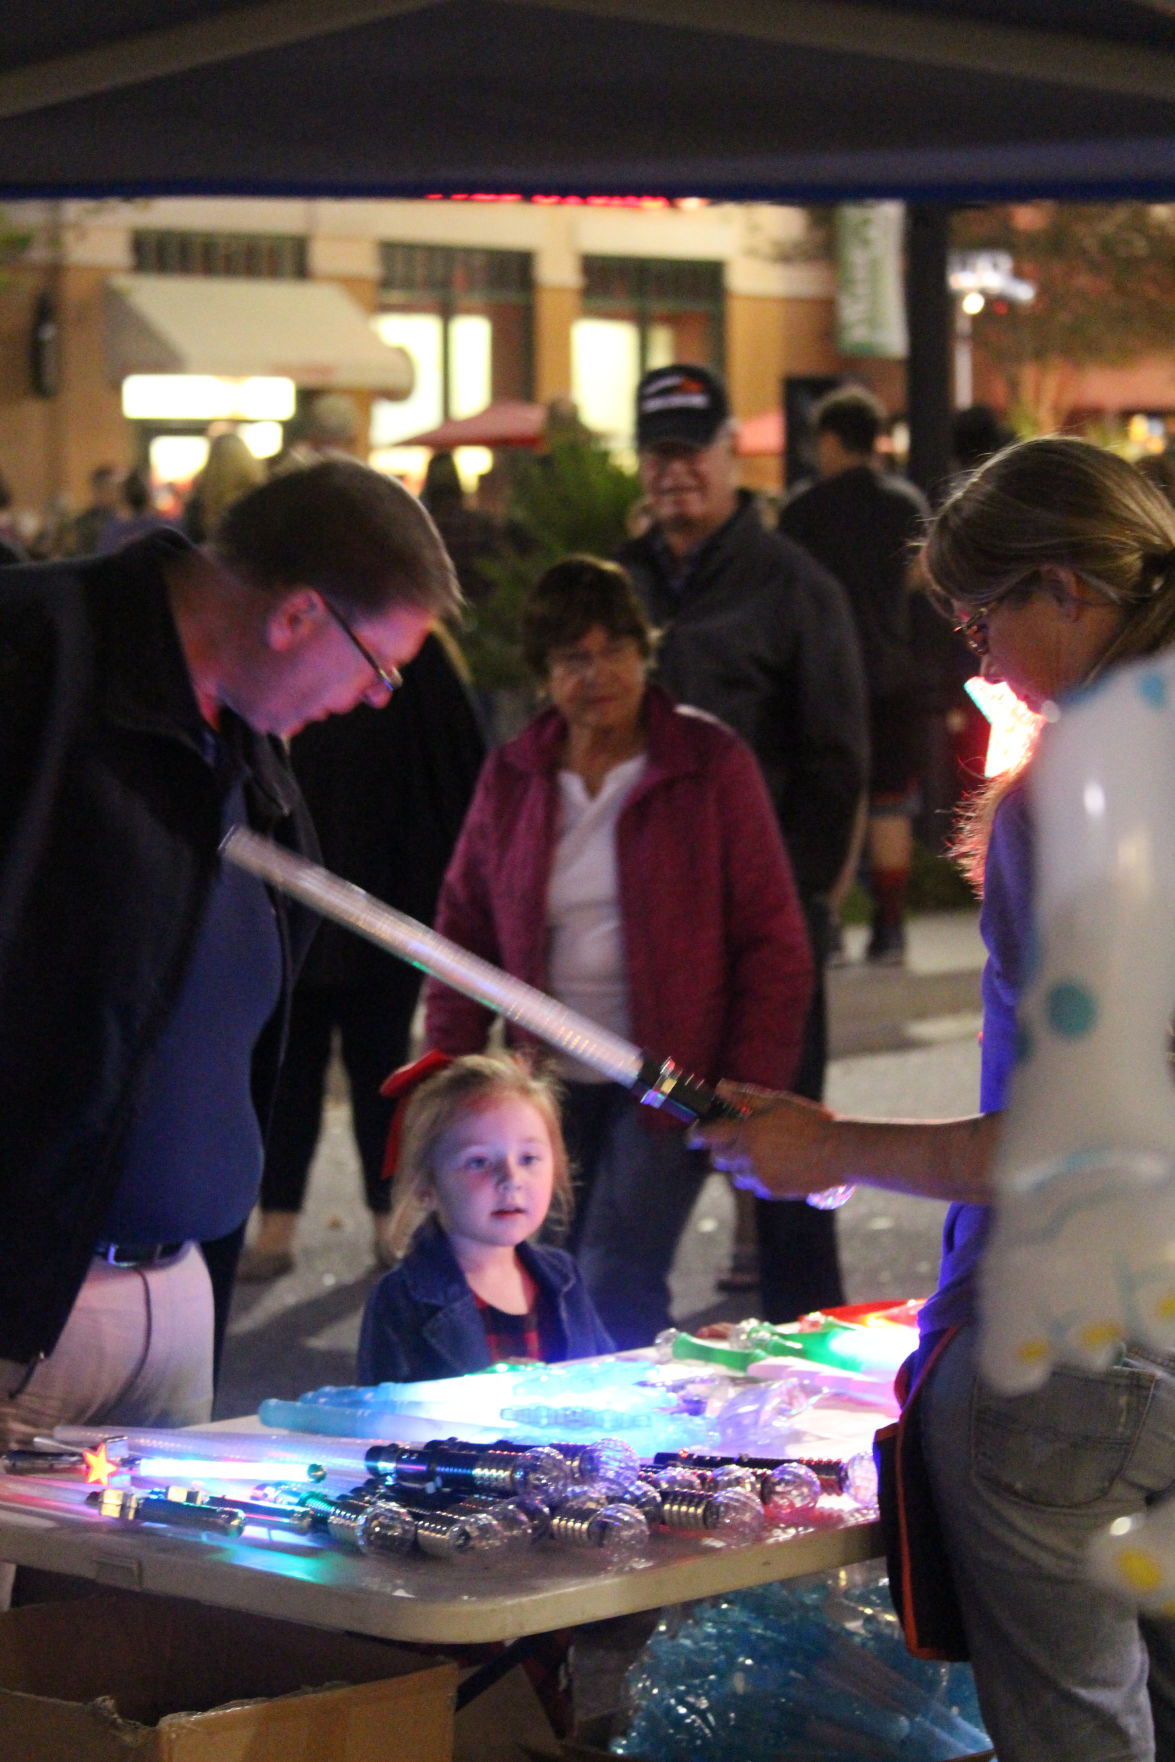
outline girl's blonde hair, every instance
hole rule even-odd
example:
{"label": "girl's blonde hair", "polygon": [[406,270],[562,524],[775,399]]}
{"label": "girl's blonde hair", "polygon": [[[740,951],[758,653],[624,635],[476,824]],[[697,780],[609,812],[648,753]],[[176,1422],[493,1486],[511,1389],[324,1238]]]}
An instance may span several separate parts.
{"label": "girl's blonde hair", "polygon": [[[950,495],[931,523],[921,557],[940,606],[982,609],[1007,596],[1011,603],[1027,599],[1040,588],[1045,567],[1068,568],[1087,587],[1119,607],[1122,615],[1116,634],[1087,677],[1091,679],[1110,666],[1175,645],[1175,511],[1158,489],[1125,459],[1090,442],[1071,437],[1049,436],[1018,443],[996,454]],[[1019,773],[1002,775],[977,792],[963,815],[954,852],[972,882],[979,885],[994,812]]]}
{"label": "girl's blonde hair", "polygon": [[558,1222],[569,1217],[572,1200],[570,1171],[560,1120],[558,1092],[554,1083],[512,1056],[464,1055],[421,1083],[406,1104],[398,1162],[393,1177],[387,1235],[393,1252],[400,1258],[407,1252],[415,1232],[430,1213],[427,1196],[435,1194],[436,1165],[441,1140],[462,1115],[507,1095],[531,1105],[547,1125],[552,1150],[554,1179],[552,1208]]}

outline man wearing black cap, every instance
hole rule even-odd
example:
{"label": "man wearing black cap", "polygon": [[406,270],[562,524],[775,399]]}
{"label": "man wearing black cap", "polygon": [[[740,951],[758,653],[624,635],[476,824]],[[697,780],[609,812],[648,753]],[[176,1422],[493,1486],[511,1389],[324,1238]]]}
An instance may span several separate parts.
{"label": "man wearing black cap", "polygon": [[[842,587],[791,540],[765,530],[751,495],[737,487],[734,432],[725,386],[705,368],[679,364],[646,372],[637,390],[637,441],[642,482],[653,518],[647,532],[620,552],[662,636],[656,675],[673,696],[722,718],[746,739],[758,757],[785,835],[819,967],[827,951],[828,895],[846,863],[869,767],[864,684],[854,624]],[[833,1216],[796,1202],[758,1203],[763,1314],[775,1322],[843,1301]],[[794,1089],[816,1100],[822,1093],[826,1052],[825,999],[818,984]]]}

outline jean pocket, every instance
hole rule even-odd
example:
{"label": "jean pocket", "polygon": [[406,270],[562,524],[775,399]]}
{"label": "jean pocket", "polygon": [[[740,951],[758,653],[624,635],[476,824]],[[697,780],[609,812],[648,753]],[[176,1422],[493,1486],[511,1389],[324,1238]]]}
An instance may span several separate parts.
{"label": "jean pocket", "polygon": [[1129,1462],[1148,1411],[1156,1378],[1150,1372],[1119,1366],[1101,1374],[1068,1369],[1056,1369],[1042,1389],[1018,1396],[1000,1396],[977,1383],[972,1404],[972,1459],[977,1476],[1004,1492],[1030,1504],[1057,1509],[1080,1508],[1104,1499]]}

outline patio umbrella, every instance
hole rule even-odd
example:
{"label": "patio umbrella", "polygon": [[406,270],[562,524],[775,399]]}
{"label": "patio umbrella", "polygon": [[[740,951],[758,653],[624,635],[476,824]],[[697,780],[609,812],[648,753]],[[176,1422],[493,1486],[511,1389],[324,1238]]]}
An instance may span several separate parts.
{"label": "patio umbrella", "polygon": [[782,412],[776,409],[766,411],[745,420],[740,424],[736,441],[736,453],[741,457],[764,457],[781,455],[784,449],[784,425]]}
{"label": "patio umbrella", "polygon": [[403,446],[418,446],[447,451],[461,446],[537,448],[545,438],[546,412],[544,405],[516,400],[498,400],[472,416],[448,420],[433,429],[411,436],[396,444]]}

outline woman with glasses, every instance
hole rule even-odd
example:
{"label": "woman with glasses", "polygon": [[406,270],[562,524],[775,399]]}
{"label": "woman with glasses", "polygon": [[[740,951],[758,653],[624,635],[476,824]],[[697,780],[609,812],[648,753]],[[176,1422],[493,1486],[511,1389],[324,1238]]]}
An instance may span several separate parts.
{"label": "woman with glasses", "polygon": [[[986,1719],[1001,1762],[1112,1762],[1175,1756],[1175,1623],[1146,1623],[1086,1578],[1087,1544],[1107,1523],[1175,1487],[1175,1361],[1131,1347],[1106,1373],[1061,1369],[1032,1394],[999,1397],[976,1378],[975,1289],[989,1224],[989,1172],[1016,1048],[1016,1013],[1030,959],[1033,829],[1022,773],[997,780],[972,808],[961,852],[983,884],[982,929],[988,953],[982,984],[984,1008],[979,1116],[951,1121],[883,1122],[838,1118],[809,1104],[779,1100],[738,1128],[706,1128],[717,1161],[782,1196],[853,1180],[951,1202],[939,1286],[922,1311],[917,1427]],[[996,455],[948,499],[931,526],[923,554],[928,575],[991,682],[1002,681],[1037,710],[1126,660],[1175,645],[1175,511],[1129,462],[1086,442],[1053,437],[1026,442]]]}
{"label": "woman with glasses", "polygon": [[[626,574],[613,564],[575,556],[551,568],[532,591],[523,615],[524,653],[549,702],[539,715],[487,762],[442,889],[435,925],[443,933],[627,1038],[709,1078],[729,1069],[758,1084],[790,1080],[796,1066],[812,974],[805,927],[776,819],[751,750],[726,726],[695,710],[680,708],[648,676],[654,635]],[[645,1346],[670,1322],[668,1276],[679,1237],[708,1168],[704,1153],[686,1148],[680,1129],[633,1105],[627,1091],[567,1062],[565,1131],[580,1183],[572,1246],[603,1324],[620,1347]],[[429,1044],[453,1055],[483,1050],[491,1024],[488,1011],[434,982],[425,989]]]}

